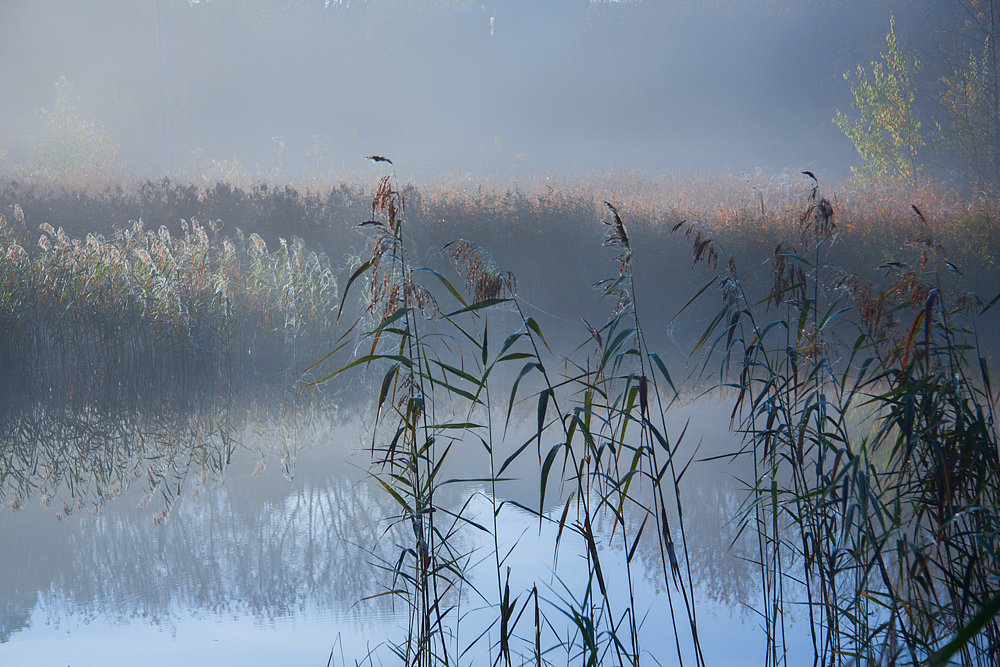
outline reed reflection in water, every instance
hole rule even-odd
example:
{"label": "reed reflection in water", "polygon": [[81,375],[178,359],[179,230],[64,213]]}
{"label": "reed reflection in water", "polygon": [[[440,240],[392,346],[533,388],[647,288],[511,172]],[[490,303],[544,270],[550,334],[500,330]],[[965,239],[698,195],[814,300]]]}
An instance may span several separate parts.
{"label": "reed reflection in water", "polygon": [[[356,606],[373,588],[365,551],[375,542],[377,525],[368,519],[390,513],[383,497],[369,492],[360,463],[351,461],[357,424],[340,425],[337,409],[309,412],[307,406],[260,402],[229,409],[224,422],[215,410],[170,414],[33,411],[7,416],[8,433],[31,436],[5,442],[6,460],[20,466],[5,466],[4,493],[8,506],[0,514],[0,560],[6,566],[0,592],[0,656],[54,627],[87,641],[94,629],[111,625],[175,627],[190,618],[240,619],[247,624],[272,624],[295,617],[326,622],[318,650],[326,657],[338,627],[331,619],[376,622],[390,614],[379,600]],[[57,659],[79,661],[73,641]]]}
{"label": "reed reflection in water", "polygon": [[[203,383],[197,391],[165,385],[158,403],[139,400],[101,405],[74,405],[56,393],[3,413],[3,455],[0,559],[7,575],[0,582],[0,663],[14,664],[21,660],[105,665],[117,654],[133,660],[155,645],[165,664],[217,655],[240,664],[271,664],[298,656],[308,664],[325,664],[331,650],[353,660],[404,630],[388,596],[374,597],[390,585],[375,564],[397,539],[385,527],[398,509],[389,496],[370,485],[366,427],[356,418],[368,413],[334,397],[283,393],[239,397]],[[750,565],[732,554],[733,518],[743,497],[729,461],[693,464],[686,507],[697,577],[707,603],[703,631],[729,635],[743,631],[753,642],[752,617],[738,611],[755,599]],[[501,515],[501,533],[517,541],[511,585],[547,582],[542,598],[566,595],[583,575],[568,537],[556,559],[535,520],[508,504]],[[732,451],[734,442],[711,400],[677,417],[696,421],[705,437],[697,456],[706,458]],[[472,583],[495,577],[490,558],[476,564],[491,546],[489,537],[471,532],[459,537],[473,567]],[[663,585],[656,572],[655,540],[642,541],[636,554],[647,570],[643,595],[655,613]],[[536,483],[526,469],[497,487],[502,497],[531,507],[538,502]],[[486,487],[471,485],[450,489],[439,501],[456,508],[473,496],[471,509],[487,514],[491,505]],[[482,463],[473,447],[454,456],[455,475],[469,478]],[[466,623],[475,628],[477,593],[469,587],[460,592]],[[650,636],[673,636],[654,612],[645,623]],[[557,516],[564,499],[547,497],[545,512]],[[610,534],[612,526],[594,526],[599,533]]]}

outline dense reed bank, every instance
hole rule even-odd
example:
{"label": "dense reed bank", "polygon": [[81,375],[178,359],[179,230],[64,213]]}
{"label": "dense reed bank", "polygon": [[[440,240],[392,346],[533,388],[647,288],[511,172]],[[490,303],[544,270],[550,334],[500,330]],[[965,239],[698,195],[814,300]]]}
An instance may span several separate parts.
{"label": "dense reed bank", "polygon": [[301,239],[281,239],[270,250],[257,233],[222,235],[215,222],[180,221],[180,234],[171,234],[165,226],[149,231],[142,222],[76,237],[46,222],[29,231],[23,207],[9,205],[0,233],[0,316],[5,336],[0,350],[3,372],[0,382],[13,401],[29,401],[55,394],[76,406],[113,401],[150,401],[163,384],[187,385],[192,395],[213,391],[210,386],[241,383],[245,378],[267,378],[290,385],[315,354],[332,325],[337,296],[336,273],[325,256],[306,248]]}
{"label": "dense reed bank", "polygon": [[[630,221],[631,236],[647,250],[641,259],[646,270],[636,277],[645,288],[661,292],[647,304],[647,326],[662,330],[686,300],[685,290],[658,290],[664,275],[693,288],[708,274],[688,271],[692,259],[667,233],[680,221],[697,222],[699,230],[742,266],[754,266],[772,255],[780,242],[788,246],[799,237],[797,219],[811,187],[809,179],[798,173],[754,174],[726,176],[668,175],[657,177],[611,174],[568,179],[538,178],[516,185],[451,178],[417,186],[404,185],[413,246],[421,260],[432,264],[446,259],[440,248],[451,239],[465,238],[490,249],[500,263],[515,271],[531,307],[578,324],[580,316],[596,317],[593,269],[601,264],[599,231],[581,222],[603,216],[603,201],[609,198]],[[256,234],[273,250],[282,239],[303,238],[305,247],[328,255],[337,269],[366,251],[354,225],[369,216],[370,195],[360,183],[271,185],[195,184],[165,180],[124,185],[70,187],[56,183],[0,182],[0,203],[8,223],[15,218],[12,206],[17,203],[24,215],[24,248],[35,246],[41,223],[83,240],[90,233],[110,237],[141,219],[150,231],[164,227],[175,237],[184,236],[181,220],[197,220],[222,226],[217,234]],[[910,206],[915,203],[929,220],[951,263],[961,267],[972,291],[986,293],[1000,270],[1000,198],[994,193],[955,190],[933,182],[907,188],[894,185],[857,187],[848,183],[826,193],[838,220],[837,241],[829,259],[849,273],[874,280],[883,265],[923,231]],[[673,322],[683,332],[686,322]]]}
{"label": "dense reed bank", "polygon": [[[682,394],[660,351],[663,340],[645,324],[649,296],[634,273],[650,270],[642,243],[617,206],[605,201],[603,246],[617,248],[617,274],[597,281],[610,313],[569,355],[553,349],[539,320],[525,312],[523,282],[479,244],[463,238],[443,246],[462,283],[416,263],[407,196],[388,175],[379,182],[366,222],[373,241],[346,285],[363,292],[361,315],[345,328],[361,337],[363,352],[322,379],[326,382],[362,366],[383,381],[373,384],[372,475],[399,507],[389,523],[410,537],[373,553],[388,582],[382,595],[396,598],[410,614],[404,636],[387,640],[387,650],[411,665],[458,664],[469,651],[487,651],[494,664],[532,663],[635,664],[675,657],[678,663],[705,664],[694,548],[685,511],[686,473],[699,463],[688,427],[672,418]],[[954,658],[967,665],[995,663],[1000,627],[995,581],[1000,530],[1000,455],[991,367],[977,320],[1000,300],[977,298],[947,249],[949,228],[936,226],[913,204],[905,247],[914,262],[882,257],[886,277],[876,283],[830,260],[844,240],[837,208],[810,173],[797,210],[786,220],[788,233],[745,274],[726,228],[682,219],[670,225],[688,259],[712,275],[687,303],[703,298],[716,310],[690,353],[733,401],[726,411],[743,444],[724,457],[742,461],[747,494],[734,533],[755,542],[751,563],[759,589],[752,606],[762,619],[762,664],[775,666],[809,658],[789,653],[792,616],[806,623],[816,664],[939,664]],[[549,547],[554,558],[569,549],[587,566],[584,579],[573,584],[510,571],[519,538],[502,534],[500,516],[516,505],[553,530]],[[533,464],[540,500],[531,506],[504,499],[502,489],[517,462]],[[450,476],[447,458],[479,450],[482,473],[471,480]],[[648,636],[641,619],[651,613],[671,619],[669,649]],[[637,603],[637,586],[652,579],[666,591],[652,610]],[[486,555],[464,551],[461,534],[485,532],[493,542]],[[472,561],[490,561],[496,580],[478,588],[470,576]],[[480,523],[468,509],[479,492],[491,503],[492,517]],[[440,500],[442,490],[466,487],[471,500],[457,507]],[[530,431],[510,428],[517,407],[529,413]],[[462,612],[466,588],[481,613]]]}
{"label": "dense reed bank", "polygon": [[[304,204],[293,217],[260,215],[242,235],[242,222],[165,222],[154,234],[155,219],[75,237],[43,220],[29,197],[4,209],[4,317],[14,336],[4,367],[24,358],[69,368],[89,355],[103,374],[128,363],[121,340],[134,338],[136,365],[168,344],[181,356],[163,367],[223,368],[226,355],[264,349],[279,366],[289,358],[281,348],[323,360],[307,378],[331,386],[363,369],[372,409],[371,476],[394,511],[384,521],[386,538],[370,551],[386,582],[374,599],[391,599],[408,614],[403,634],[386,640],[384,650],[410,664],[458,664],[467,655],[487,655],[496,664],[637,664],[651,660],[705,665],[699,622],[700,553],[690,537],[686,481],[698,462],[697,436],[675,417],[690,367],[733,396],[726,410],[744,445],[735,452],[747,490],[738,531],[751,541],[765,665],[789,664],[787,624],[794,608],[803,610],[817,662],[920,664],[951,656],[968,665],[997,659],[1000,476],[989,326],[980,320],[996,313],[997,201],[979,193],[962,198],[940,189],[822,191],[813,177],[800,176],[754,181],[645,182],[620,179],[502,191],[440,184],[418,189],[381,178],[372,199],[347,186],[327,195],[222,186],[194,191],[199,206],[223,199],[263,211],[271,197]],[[584,566],[582,582],[511,571],[520,537],[501,530],[516,507],[549,531],[552,559],[570,549]],[[327,262],[304,241],[267,240],[308,222],[335,260]],[[537,488],[537,504],[504,496],[514,470]],[[650,613],[670,622],[666,650],[644,623]],[[665,593],[651,610],[637,603],[639,590],[650,580]],[[496,577],[485,585],[470,575],[475,562],[488,562]],[[453,473],[458,458],[478,460],[476,476]],[[557,345],[552,331],[576,331],[578,346]],[[485,536],[486,548],[470,552],[468,535]],[[161,192],[183,187],[165,181],[142,187]],[[476,503],[489,506],[485,518],[471,511]],[[124,377],[101,386],[123,387]]]}

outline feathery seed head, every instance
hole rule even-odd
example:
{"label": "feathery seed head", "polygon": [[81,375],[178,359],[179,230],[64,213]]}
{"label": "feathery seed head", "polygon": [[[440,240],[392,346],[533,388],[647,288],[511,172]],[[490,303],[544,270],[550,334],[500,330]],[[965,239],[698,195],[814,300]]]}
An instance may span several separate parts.
{"label": "feathery seed head", "polygon": [[626,275],[630,273],[630,262],[632,253],[628,236],[623,222],[616,207],[608,201],[603,201],[611,214],[611,220],[606,218],[601,222],[610,227],[609,231],[603,242],[603,246],[608,247],[619,247],[623,248],[623,252],[616,258],[620,263],[620,275]]}
{"label": "feathery seed head", "polygon": [[445,247],[450,253],[452,259],[465,281],[467,291],[473,295],[476,301],[514,296],[516,292],[516,278],[511,271],[502,271],[490,254],[480,246],[464,239],[449,242]]}
{"label": "feathery seed head", "polygon": [[259,258],[267,252],[266,245],[263,239],[256,233],[251,233],[250,238],[249,236],[250,245],[248,250],[250,255],[255,258]]}

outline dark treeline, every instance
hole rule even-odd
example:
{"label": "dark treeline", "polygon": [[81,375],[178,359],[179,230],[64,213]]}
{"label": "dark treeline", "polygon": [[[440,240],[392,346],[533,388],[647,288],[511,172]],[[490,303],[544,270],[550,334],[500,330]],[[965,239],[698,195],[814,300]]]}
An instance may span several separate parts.
{"label": "dark treeline", "polygon": [[279,243],[279,237],[290,238],[298,235],[314,248],[342,248],[343,238],[336,229],[362,220],[369,203],[361,187],[345,184],[320,191],[292,186],[269,186],[263,182],[244,187],[220,181],[206,186],[165,178],[160,180],[99,187],[76,187],[57,182],[7,181],[0,185],[0,200],[8,204],[7,217],[11,217],[10,204],[18,204],[23,213],[25,227],[35,233],[40,224],[46,223],[73,236],[82,237],[89,233],[111,234],[117,229],[128,228],[141,219],[150,230],[165,226],[174,234],[181,232],[181,220],[219,221],[225,234],[233,232],[238,228],[246,234],[257,233],[272,247]]}

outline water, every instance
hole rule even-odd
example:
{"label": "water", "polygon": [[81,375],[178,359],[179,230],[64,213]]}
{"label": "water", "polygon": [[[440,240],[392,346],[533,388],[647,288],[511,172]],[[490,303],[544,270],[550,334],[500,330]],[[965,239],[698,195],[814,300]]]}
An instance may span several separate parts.
{"label": "water", "polygon": [[[369,477],[364,425],[358,410],[261,402],[228,409],[228,424],[217,424],[210,410],[151,420],[132,415],[132,439],[97,449],[116,452],[118,469],[102,478],[102,492],[80,471],[91,470],[96,453],[78,445],[74,456],[50,440],[47,461],[63,460],[60,476],[8,475],[0,521],[0,559],[5,570],[0,587],[0,665],[90,665],[129,664],[306,665],[351,664],[375,650],[374,664],[397,662],[384,644],[405,634],[406,612],[388,596],[365,599],[386,590],[388,575],[372,563],[393,556],[395,533],[386,530],[399,509]],[[686,516],[700,630],[707,664],[760,664],[765,642],[751,607],[756,604],[755,569],[729,549],[741,496],[737,463],[694,463],[685,481]],[[509,568],[512,594],[525,601],[534,583],[551,618],[562,618],[555,608],[583,595],[586,572],[583,541],[567,531],[554,554],[555,527],[508,503],[498,517],[502,553],[516,544],[501,570]],[[483,610],[497,589],[491,537],[466,527],[455,540],[473,568],[469,583],[453,598],[462,649],[496,613]],[[647,656],[667,665],[675,662],[674,635],[666,609],[664,586],[652,540],[640,542],[634,575],[637,612],[646,613],[640,633]],[[678,412],[677,421],[691,417],[689,452],[703,458],[734,450],[723,405],[709,400]],[[469,484],[443,491],[437,502],[455,508],[465,505],[467,518],[489,526],[494,501],[484,485]],[[538,484],[526,475],[522,480],[499,485],[498,498],[537,508]],[[467,477],[482,476],[483,456],[473,448],[457,453],[453,465]],[[613,600],[621,601],[627,586],[622,568],[606,573]],[[461,659],[463,664],[479,664],[496,654],[482,641]],[[808,630],[804,623],[788,630],[798,650],[806,650]],[[545,513],[556,520],[563,506],[558,497],[546,499]],[[183,454],[163,464],[164,442]],[[564,651],[546,655],[553,664],[572,662]],[[11,451],[27,452],[35,443],[8,444]],[[527,637],[514,649],[530,652]],[[614,550],[604,539],[601,551]]]}

